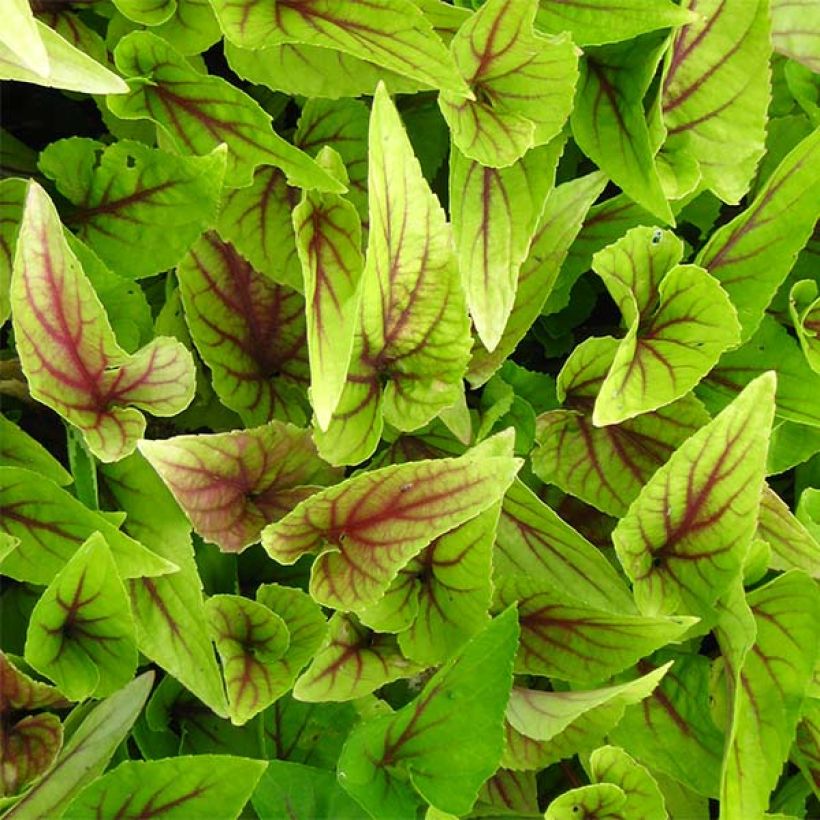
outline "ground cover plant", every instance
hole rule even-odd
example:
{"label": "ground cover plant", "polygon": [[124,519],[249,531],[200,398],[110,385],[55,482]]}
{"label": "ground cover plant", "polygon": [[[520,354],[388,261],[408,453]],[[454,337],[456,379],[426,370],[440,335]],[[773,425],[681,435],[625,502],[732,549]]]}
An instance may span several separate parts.
{"label": "ground cover plant", "polygon": [[793,0],[68,0],[4,0],[0,39],[3,126],[0,142],[0,813],[9,818],[600,818],[807,818],[820,816],[820,596],[820,313],[817,220],[820,209],[820,5]]}

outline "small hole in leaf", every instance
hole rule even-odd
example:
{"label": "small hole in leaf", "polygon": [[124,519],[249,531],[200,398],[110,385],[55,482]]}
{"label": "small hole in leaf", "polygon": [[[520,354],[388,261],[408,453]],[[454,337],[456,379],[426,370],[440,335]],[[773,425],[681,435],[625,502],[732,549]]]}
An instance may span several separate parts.
{"label": "small hole in leaf", "polygon": [[127,168],[132,168],[136,167],[136,162],[135,158],[131,155],[130,154],[126,156],[126,163],[125,163]]}
{"label": "small hole in leaf", "polygon": [[653,234],[651,241],[653,245],[657,245],[661,242],[663,235],[662,231],[660,229],[656,229]]}

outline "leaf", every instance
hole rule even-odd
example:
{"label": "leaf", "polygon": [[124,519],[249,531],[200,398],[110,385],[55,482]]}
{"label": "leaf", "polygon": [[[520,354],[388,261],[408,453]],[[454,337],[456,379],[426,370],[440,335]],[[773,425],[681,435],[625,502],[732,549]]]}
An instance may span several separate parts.
{"label": "leaf", "polygon": [[223,683],[207,628],[200,576],[195,562],[189,524],[168,491],[142,456],[134,454],[114,465],[106,465],[101,468],[102,497],[111,500],[111,506],[126,511],[126,531],[178,566],[179,571],[156,578],[142,578],[130,581],[127,585],[136,629],[137,644],[140,651],[172,675],[218,715],[225,716],[227,712]]}
{"label": "leaf", "polygon": [[26,716],[0,729],[0,753],[3,763],[0,773],[0,796],[15,795],[25,786],[40,777],[51,767],[61,748],[63,736],[62,726],[58,717],[48,712]]}
{"label": "leaf", "polygon": [[404,565],[437,537],[476,516],[501,498],[517,472],[520,462],[504,453],[511,443],[508,435],[501,440],[490,440],[459,458],[442,459],[391,466],[361,474],[320,492],[302,502],[278,522],[268,525],[262,535],[262,544],[270,556],[280,563],[291,564],[304,554],[319,554],[312,566],[310,589],[312,597],[320,603],[340,609],[360,609],[378,600]]}
{"label": "leaf", "polygon": [[820,786],[820,702],[815,698],[806,702],[801,720],[797,727],[795,743],[792,754],[806,779],[811,784],[816,795]]}
{"label": "leaf", "polygon": [[772,549],[772,558],[768,565],[778,570],[801,569],[815,577],[820,577],[820,546],[814,537],[792,513],[784,502],[770,487],[766,486],[762,492],[759,514],[757,535],[768,543]]}
{"label": "leaf", "polygon": [[713,604],[738,575],[755,528],[773,411],[775,382],[773,374],[767,374],[753,381],[722,413],[688,439],[652,477],[612,533],[617,555],[632,582],[639,609],[646,613],[693,612],[704,616],[712,611]]}
{"label": "leaf", "polygon": [[765,309],[792,267],[797,254],[807,243],[820,213],[820,206],[811,192],[820,180],[820,135],[816,131],[803,140],[783,159],[749,207],[731,221],[714,232],[698,256],[697,263],[708,270],[721,284],[736,306],[742,329],[742,341],[748,340],[759,326]]}
{"label": "leaf", "polygon": [[114,0],[114,4],[121,13],[131,20],[153,27],[164,23],[173,15],[176,8],[176,0]]}
{"label": "leaf", "polygon": [[0,414],[0,465],[7,466],[28,468],[54,483],[63,486],[72,483],[72,477],[60,463],[35,439],[30,436],[18,426]]}
{"label": "leaf", "polygon": [[2,575],[21,581],[42,585],[50,583],[86,540],[96,532],[100,532],[107,542],[121,578],[152,577],[174,572],[177,568],[175,564],[155,554],[133,539],[122,533],[102,515],[88,509],[67,492],[31,471],[12,467],[0,467],[0,530],[20,540],[19,546],[2,560]]}
{"label": "leaf", "polygon": [[583,603],[600,609],[621,613],[635,613],[632,597],[624,582],[604,555],[561,518],[520,481],[516,479],[505,496],[499,521],[494,554],[494,576],[496,581],[517,576],[526,577],[540,585],[571,591],[573,596]]}
{"label": "leaf", "polygon": [[662,793],[653,777],[647,769],[639,764],[622,749],[614,746],[604,746],[594,751],[590,757],[589,768],[592,781],[598,783],[611,783],[621,787],[627,798],[624,808],[626,816],[661,818],[668,818]]}
{"label": "leaf", "polygon": [[770,793],[776,784],[789,751],[803,701],[816,663],[818,647],[817,623],[820,607],[816,586],[810,578],[800,571],[790,571],[749,594],[748,599],[757,629],[757,635],[739,670],[739,685],[735,688],[732,706],[732,723],[727,745],[721,790],[721,802],[726,818],[741,818],[760,815],[767,807]]}
{"label": "leaf", "polygon": [[58,190],[75,206],[67,218],[67,223],[117,274],[135,279],[156,274],[176,265],[193,242],[215,220],[224,173],[225,151],[216,150],[201,158],[177,156],[127,139],[106,147],[96,140],[75,137],[51,143],[42,153],[38,164],[41,171],[56,183]]}
{"label": "leaf", "polygon": [[631,229],[621,240],[594,254],[592,264],[621,310],[627,327],[627,335],[619,344],[608,372],[600,388],[593,412],[593,425],[600,426],[613,424],[656,409],[683,397],[710,371],[724,351],[739,342],[739,329],[734,308],[716,280],[696,265],[678,265],[682,252],[682,242],[671,233],[645,227]]}
{"label": "leaf", "polygon": [[90,451],[103,461],[114,461],[132,452],[147,423],[137,407],[158,416],[176,415],[190,403],[194,390],[194,374],[192,356],[179,342],[160,336],[131,356],[119,347],[97,296],[64,239],[55,208],[42,188],[31,182],[16,252],[11,300],[17,348],[32,396],[51,407],[82,432]]}
{"label": "leaf", "polygon": [[84,719],[69,738],[56,762],[47,775],[28,791],[21,800],[3,816],[12,820],[22,820],[28,817],[61,817],[68,804],[77,793],[102,773],[117,748],[127,735],[147,699],[154,678],[153,671],[141,675],[95,707]]}
{"label": "leaf", "polygon": [[0,715],[8,712],[37,710],[51,707],[62,708],[68,706],[69,702],[57,688],[33,678],[17,667],[5,653],[0,651],[0,706]]}
{"label": "leaf", "polygon": [[446,89],[455,93],[467,93],[464,81],[454,69],[453,63],[444,46],[418,8],[408,0],[381,0],[379,4],[366,0],[310,0],[306,2],[280,2],[275,9],[258,5],[250,0],[232,3],[227,0],[214,0],[213,5],[227,39],[239,46],[252,49],[286,43],[296,43],[336,50],[376,64],[434,87]]}
{"label": "leaf", "polygon": [[207,600],[205,609],[211,631],[222,662],[232,722],[241,726],[268,704],[272,688],[267,666],[281,659],[289,647],[290,637],[284,621],[270,609],[262,604],[238,595],[214,595]]}
{"label": "leaf", "polygon": [[[11,307],[9,299],[9,292],[16,246],[19,227],[22,217],[25,198],[26,184],[23,179],[1,179],[0,184],[0,325],[4,324],[11,314]],[[6,142],[6,134],[2,133],[2,140]]]}
{"label": "leaf", "polygon": [[222,818],[237,818],[267,766],[267,762],[224,755],[199,755],[152,761],[126,761],[85,788],[71,803],[67,810],[69,816],[114,816],[125,819],[159,816],[181,819],[205,815]]}
{"label": "leaf", "polygon": [[694,619],[653,617],[611,612],[584,603],[565,588],[551,587],[523,576],[501,579],[497,592],[497,606],[503,607],[517,603],[521,636],[515,667],[516,673],[551,676],[562,680],[590,683],[601,681],[625,669],[656,649],[679,637],[694,623]]}
{"label": "leaf", "polygon": [[277,135],[272,129],[270,117],[257,102],[222,78],[200,73],[168,43],[146,31],[136,31],[120,39],[114,54],[117,68],[132,81],[129,93],[120,97],[109,97],[107,103],[112,112],[123,119],[149,119],[156,123],[181,154],[206,155],[223,142],[227,145],[226,184],[232,187],[242,187],[251,183],[254,170],[259,164],[270,164],[283,169],[290,183],[339,191],[342,187],[303,153]]}
{"label": "leaf", "polygon": [[650,696],[668,670],[668,664],[627,683],[590,690],[542,691],[513,687],[506,713],[508,723],[504,764],[515,769],[539,769],[564,758],[593,749],[620,721],[627,707],[640,703]]}
{"label": "leaf", "polygon": [[5,48],[9,49],[25,68],[41,76],[47,76],[50,70],[49,57],[46,47],[37,28],[35,17],[28,3],[23,0],[11,0],[7,6],[7,20],[8,26],[0,34],[0,42]]}
{"label": "leaf", "polygon": [[104,697],[116,691],[130,680],[136,671],[137,657],[133,620],[124,586],[118,575],[111,553],[103,537],[95,533],[77,551],[48,587],[33,610],[28,629],[25,654],[27,662],[38,671],[51,678],[71,700],[83,700],[90,696]]}
{"label": "leaf", "polygon": [[749,189],[757,163],[764,151],[766,112],[769,100],[769,73],[768,62],[770,55],[768,4],[763,0],[687,0],[686,7],[698,16],[676,33],[665,65],[661,101],[663,120],[670,137],[687,134],[689,138],[688,151],[700,164],[704,184],[725,202],[736,203]]}
{"label": "leaf", "polygon": [[[26,64],[32,55],[28,55],[25,62],[4,42],[0,44],[0,79],[23,82],[60,89],[91,94],[124,94],[128,87],[120,77],[78,49],[40,20],[35,20],[37,35],[45,50],[48,62],[48,70],[44,74],[33,70]],[[14,27],[15,36],[18,30]]]}
{"label": "leaf", "polygon": [[363,696],[394,680],[411,677],[422,672],[424,668],[403,657],[393,636],[376,634],[361,625],[354,616],[336,612],[329,621],[329,631],[324,643],[318,650],[311,664],[297,681],[293,693],[296,699],[311,702],[338,701],[352,700]]}
{"label": "leaf", "polygon": [[[361,252],[361,223],[354,205],[339,195],[315,193],[306,191],[292,215],[304,280],[308,350],[310,366],[311,400],[317,423],[321,429],[327,429],[344,387],[353,346],[357,315],[360,305],[360,281],[364,264]],[[345,172],[339,155],[325,147],[317,158],[321,165],[344,176]]]}
{"label": "leaf", "polygon": [[631,39],[640,34],[654,30],[682,25],[694,19],[692,13],[678,7],[668,0],[620,0],[616,3],[603,2],[592,4],[578,0],[540,0],[539,9],[536,15],[536,28],[555,34],[570,30],[574,42],[581,46],[594,45]]}
{"label": "leaf", "polygon": [[596,163],[630,198],[668,224],[673,222],[672,212],[661,185],[642,102],[666,45],[666,38],[650,35],[626,44],[588,50],[582,62],[575,103],[571,118],[573,135],[582,151]]}
{"label": "leaf", "polygon": [[138,447],[171,491],[199,534],[228,552],[238,552],[258,540],[264,526],[288,513],[295,504],[315,492],[316,486],[333,482],[340,474],[326,465],[317,456],[308,431],[275,421],[261,427],[225,433],[180,436],[162,441],[142,441]]}
{"label": "leaf", "polygon": [[274,418],[302,423],[305,417],[300,394],[307,380],[308,369],[305,346],[304,304],[300,295],[289,288],[275,284],[252,268],[230,244],[222,242],[215,233],[208,232],[199,239],[177,269],[187,322],[198,351],[211,370],[214,388],[224,404],[239,413],[245,423],[252,426],[262,424]]}
{"label": "leaf", "polygon": [[793,286],[790,293],[789,308],[793,324],[805,356],[810,366],[816,373],[820,373],[820,302],[817,283],[811,280],[802,280]]}
{"label": "leaf", "polygon": [[517,161],[530,149],[548,142],[559,133],[570,112],[578,71],[576,50],[568,37],[548,38],[537,35],[532,27],[536,9],[536,0],[526,0],[513,4],[498,0],[489,0],[457,30],[451,44],[451,51],[459,71],[469,85],[475,99],[469,99],[445,89],[440,93],[439,102],[442,113],[452,132],[453,144],[468,158],[490,167],[506,167]]}
{"label": "leaf", "polygon": [[483,815],[499,814],[503,816],[538,816],[537,787],[534,773],[523,773],[501,768],[483,786],[477,803],[474,807],[474,811]]}
{"label": "leaf", "polygon": [[[431,678],[417,698],[395,713],[363,723],[352,731],[339,759],[339,778],[344,788],[373,816],[413,817],[422,798],[437,809],[459,815],[469,812],[484,781],[496,770],[503,747],[502,720],[512,679],[512,660],[518,632],[514,612],[508,611],[494,620]],[[449,745],[455,736],[470,755],[452,756]]]}
{"label": "leaf", "polygon": [[771,6],[772,26],[772,40],[775,51],[802,63],[815,72],[820,72],[820,64],[815,43],[820,19],[817,8],[811,3],[804,3],[799,0],[772,0]]}
{"label": "leaf", "polygon": [[450,190],[451,216],[460,272],[476,331],[485,348],[491,352],[497,347],[513,308],[521,266],[527,256],[548,193],[554,182],[554,172],[564,140],[558,140],[549,145],[531,150],[507,168],[485,167],[453,148],[450,158]]}
{"label": "leaf", "polygon": [[[400,430],[413,430],[427,423],[461,396],[461,382],[469,355],[469,325],[445,215],[423,177],[396,110],[383,87],[378,88],[370,121],[369,209],[369,239],[362,285],[361,325],[354,342],[348,380],[327,432],[315,431],[321,456],[332,463],[358,463],[373,453],[381,431],[382,417]],[[386,384],[383,397],[380,384]]]}
{"label": "leaf", "polygon": [[176,0],[175,4],[176,8],[165,22],[151,28],[153,33],[165,40],[181,53],[185,55],[192,55],[204,52],[221,39],[221,32],[209,0]]}
{"label": "leaf", "polygon": [[534,471],[539,477],[607,513],[621,517],[653,474],[690,435],[710,419],[699,401],[690,395],[658,409],[612,425],[597,427],[592,424],[592,411],[602,383],[617,350],[617,342],[608,336],[586,340],[572,351],[558,377],[558,388],[566,408],[545,413],[537,418],[537,448],[531,455]]}
{"label": "leaf", "polygon": [[580,787],[566,792],[554,799],[547,808],[544,820],[572,820],[579,816],[596,820],[617,820],[629,816],[622,813],[627,803],[627,795],[619,786],[609,783],[599,783]]}

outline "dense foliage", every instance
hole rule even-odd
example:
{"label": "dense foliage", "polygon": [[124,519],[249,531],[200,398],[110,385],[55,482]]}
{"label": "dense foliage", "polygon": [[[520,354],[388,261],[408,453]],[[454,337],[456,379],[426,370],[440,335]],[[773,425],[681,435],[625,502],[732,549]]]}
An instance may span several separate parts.
{"label": "dense foliage", "polygon": [[820,595],[820,313],[817,220],[820,213],[820,4],[805,0],[30,0],[3,0],[0,48],[4,129],[0,138],[0,813],[9,818],[390,818],[507,817],[744,820],[820,817]]}

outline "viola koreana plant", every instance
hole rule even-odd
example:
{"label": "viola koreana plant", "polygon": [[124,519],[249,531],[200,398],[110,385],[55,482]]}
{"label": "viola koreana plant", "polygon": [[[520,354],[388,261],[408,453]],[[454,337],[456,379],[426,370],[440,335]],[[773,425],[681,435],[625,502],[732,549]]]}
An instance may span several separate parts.
{"label": "viola koreana plant", "polygon": [[5,0],[0,38],[3,115],[0,157],[0,811],[6,818],[546,818],[703,819],[811,818],[820,815],[820,314],[817,219],[820,212],[820,7],[790,0],[29,0]]}

